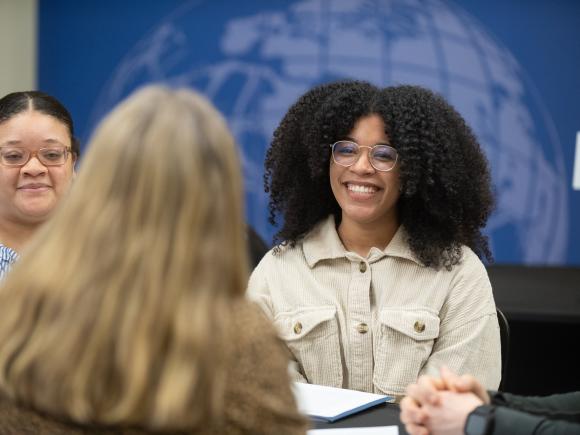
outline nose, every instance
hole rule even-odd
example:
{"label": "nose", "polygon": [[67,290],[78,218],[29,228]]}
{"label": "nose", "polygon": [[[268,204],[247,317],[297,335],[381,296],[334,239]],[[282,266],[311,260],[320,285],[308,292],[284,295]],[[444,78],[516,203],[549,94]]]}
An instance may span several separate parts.
{"label": "nose", "polygon": [[372,165],[370,161],[370,149],[365,148],[361,148],[357,161],[353,165],[349,166],[352,171],[360,175],[371,174],[375,172],[375,168]]}
{"label": "nose", "polygon": [[21,168],[21,172],[26,175],[35,177],[43,174],[47,172],[47,168],[38,160],[37,156],[31,156],[28,162]]}

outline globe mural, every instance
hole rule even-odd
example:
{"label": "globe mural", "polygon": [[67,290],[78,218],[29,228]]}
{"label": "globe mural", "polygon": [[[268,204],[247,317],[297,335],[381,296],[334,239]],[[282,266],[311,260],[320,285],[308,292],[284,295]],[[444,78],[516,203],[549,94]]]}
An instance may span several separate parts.
{"label": "globe mural", "polygon": [[270,241],[275,230],[268,224],[267,197],[263,190],[263,160],[274,129],[290,105],[306,90],[317,84],[343,78],[359,78],[383,86],[406,83],[422,85],[442,94],[463,115],[474,130],[490,161],[497,198],[497,207],[487,227],[496,261],[500,263],[553,264],[565,259],[568,232],[566,182],[562,150],[552,122],[534,88],[513,56],[472,17],[455,4],[439,0],[304,0],[291,3],[253,2],[224,11],[219,2],[190,1],[166,17],[128,53],[111,76],[93,110],[93,122],[134,89],[145,82],[158,81],[177,86],[191,86],[206,94],[226,116],[240,146],[244,168],[248,220],[265,239]]}

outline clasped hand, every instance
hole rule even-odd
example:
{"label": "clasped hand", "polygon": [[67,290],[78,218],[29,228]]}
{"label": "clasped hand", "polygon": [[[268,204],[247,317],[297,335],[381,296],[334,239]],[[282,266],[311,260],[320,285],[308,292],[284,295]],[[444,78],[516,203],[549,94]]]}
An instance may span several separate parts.
{"label": "clasped hand", "polygon": [[490,403],[490,398],[484,387],[471,375],[464,375],[460,376],[454,373],[446,367],[442,367],[440,371],[440,378],[424,375],[419,378],[416,383],[407,386],[406,395],[400,403],[401,410],[400,417],[410,435],[457,435],[462,434],[467,417],[472,410],[481,405]]}

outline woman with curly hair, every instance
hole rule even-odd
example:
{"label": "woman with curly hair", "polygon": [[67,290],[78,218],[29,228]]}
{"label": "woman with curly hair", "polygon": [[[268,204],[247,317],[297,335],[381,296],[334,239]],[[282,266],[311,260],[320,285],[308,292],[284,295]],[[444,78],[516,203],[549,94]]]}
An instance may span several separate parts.
{"label": "woman with curly hair", "polygon": [[473,134],[460,115],[438,95],[417,86],[400,86],[380,89],[366,82],[346,81],[317,86],[301,97],[289,110],[276,131],[266,158],[265,185],[271,196],[269,217],[274,224],[279,214],[285,221],[276,237],[277,246],[258,264],[249,281],[249,294],[273,320],[296,361],[295,379],[311,383],[402,396],[407,385],[423,374],[436,374],[442,364],[460,373],[475,373],[489,389],[499,386],[501,369],[499,332],[494,300],[486,270],[478,256],[491,257],[486,238],[481,232],[492,209],[493,201],[488,163]]}

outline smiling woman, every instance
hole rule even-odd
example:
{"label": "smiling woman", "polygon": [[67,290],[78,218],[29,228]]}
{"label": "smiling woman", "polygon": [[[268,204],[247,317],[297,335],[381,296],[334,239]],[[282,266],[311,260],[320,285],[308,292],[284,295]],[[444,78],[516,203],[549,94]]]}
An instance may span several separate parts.
{"label": "smiling woman", "polygon": [[53,97],[37,91],[11,93],[0,99],[0,280],[17,258],[20,251],[39,226],[46,221],[61,198],[68,192],[75,172],[74,165],[79,155],[79,144],[75,137],[72,119],[66,108]]}
{"label": "smiling woman", "polygon": [[266,189],[271,193],[270,208],[272,223],[281,214],[284,222],[277,236],[278,246],[265,256],[250,278],[248,293],[277,324],[279,332],[296,360],[295,379],[312,383],[401,396],[406,386],[423,373],[435,373],[442,363],[456,370],[474,372],[490,389],[498,386],[500,378],[500,342],[494,301],[487,273],[478,256],[489,256],[486,238],[481,233],[493,204],[487,161],[469,127],[450,105],[429,90],[413,86],[400,86],[380,89],[366,82],[346,81],[322,85],[309,91],[291,107],[277,129],[266,159]]}

